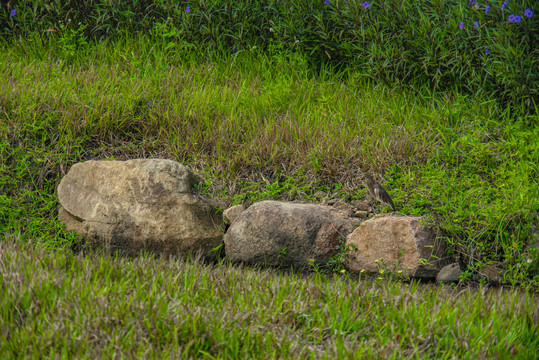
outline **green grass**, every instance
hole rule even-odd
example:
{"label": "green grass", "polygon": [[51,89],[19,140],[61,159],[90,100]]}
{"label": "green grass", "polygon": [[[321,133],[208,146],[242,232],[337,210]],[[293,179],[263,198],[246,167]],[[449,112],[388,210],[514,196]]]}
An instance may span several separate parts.
{"label": "green grass", "polygon": [[[0,44],[0,332],[0,358],[201,358],[433,358],[533,358],[537,347],[539,264],[537,229],[539,209],[539,119],[519,106],[504,106],[489,98],[400,86],[380,85],[352,69],[312,68],[304,56],[253,51],[233,56],[205,58],[156,39],[134,36],[113,42],[87,43],[77,32],[44,46],[22,40],[10,46]],[[461,254],[470,272],[492,262],[507,269],[506,282],[518,287],[493,289],[411,284],[396,281],[393,273],[380,280],[353,277],[346,274],[297,273],[181,259],[158,259],[145,255],[132,259],[90,252],[75,253],[80,241],[58,224],[56,185],[74,163],[94,159],[130,159],[135,158],[170,158],[186,164],[199,176],[199,192],[234,203],[276,199],[297,199],[316,202],[323,198],[363,199],[365,187],[355,175],[368,171],[384,177],[384,185],[403,214],[425,216],[454,254]]]}
{"label": "green grass", "polygon": [[315,201],[314,194],[321,190],[329,197],[351,199],[363,197],[363,186],[355,174],[368,171],[384,176],[385,183],[398,207],[405,214],[426,216],[450,245],[453,253],[462,253],[472,270],[490,262],[502,263],[510,270],[507,280],[515,284],[534,277],[539,263],[533,233],[539,211],[538,160],[539,156],[539,122],[536,115],[520,114],[514,109],[499,106],[495,101],[478,97],[472,98],[455,93],[430,93],[427,88],[415,91],[402,87],[381,86],[368,81],[351,70],[334,73],[330,68],[314,73],[301,57],[283,58],[254,52],[224,59],[220,62],[206,61],[182,52],[171,52],[146,38],[132,38],[116,43],[85,44],[83,50],[38,48],[39,56],[30,56],[18,47],[4,47],[0,56],[0,161],[1,183],[0,208],[5,209],[3,228],[19,229],[32,238],[44,239],[48,244],[69,242],[58,228],[55,210],[58,206],[54,193],[55,186],[73,163],[90,159],[117,159],[159,157],[174,159],[190,166],[200,177],[200,190],[209,195],[237,202],[285,198]]}
{"label": "green grass", "polygon": [[[90,41],[117,41],[133,34],[150,37],[155,45],[172,53],[194,51],[220,61],[223,54],[243,54],[256,48],[272,55],[294,56],[300,54],[315,68],[322,68],[327,64],[343,69],[352,68],[379,83],[408,85],[446,91],[457,87],[462,93],[487,96],[510,106],[525,108],[533,113],[535,104],[530,100],[538,95],[539,76],[536,70],[539,66],[535,50],[535,36],[538,32],[537,15],[529,17],[523,15],[526,8],[532,8],[533,0],[511,0],[503,5],[497,0],[483,0],[472,5],[465,1],[433,1],[429,2],[377,0],[364,9],[363,2],[306,0],[294,3],[262,0],[239,0],[233,1],[211,0],[145,0],[114,2],[99,0],[87,0],[82,3],[31,0],[20,4],[13,1],[0,3],[0,40],[25,48],[27,52],[40,56],[39,47],[43,44],[52,45],[60,52],[72,57]],[[507,21],[510,14],[523,16],[519,23]],[[490,6],[490,12],[485,12],[485,6]],[[17,14],[10,14],[14,7]],[[465,28],[459,27],[461,20]]]}
{"label": "green grass", "polygon": [[280,358],[429,358],[446,359],[469,358],[504,358],[533,359],[538,345],[538,295],[514,289],[463,288],[317,274],[285,273],[275,270],[247,268],[222,262],[211,264],[198,260],[158,259],[145,255],[132,259],[94,253],[74,255],[70,252],[46,250],[25,244],[16,236],[9,234],[1,240],[0,255],[0,332],[4,341],[0,342],[1,358],[182,358],[257,359]]}

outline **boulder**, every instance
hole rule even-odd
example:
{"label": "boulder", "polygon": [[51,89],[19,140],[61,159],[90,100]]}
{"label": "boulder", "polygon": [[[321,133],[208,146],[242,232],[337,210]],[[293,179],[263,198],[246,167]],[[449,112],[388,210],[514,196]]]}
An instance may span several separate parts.
{"label": "boulder", "polygon": [[428,227],[420,224],[421,217],[403,216],[381,216],[364,221],[357,229],[348,236],[346,243],[348,248],[352,249],[347,260],[347,267],[351,272],[359,273],[363,270],[369,274],[374,274],[382,269],[386,271],[397,271],[402,270],[404,276],[428,279],[434,279],[440,268],[450,261],[446,253],[445,243],[436,238],[434,231]]}
{"label": "boulder", "polygon": [[263,201],[253,205],[239,215],[234,221],[226,233],[224,238],[226,254],[231,260],[275,266],[287,266],[304,267],[309,265],[311,258],[318,264],[327,262],[334,255],[338,252],[345,239],[360,223],[360,219],[343,217],[338,211],[329,206],[310,204],[304,204],[270,201]]}
{"label": "boulder", "polygon": [[139,159],[124,161],[90,161],[74,164],[58,186],[58,195],[61,206],[59,213],[59,220],[65,223],[68,229],[79,233],[90,244],[104,247],[109,250],[120,250],[125,253],[135,254],[144,249],[159,253],[179,255],[200,252],[205,255],[223,242],[223,221],[214,204],[192,193],[195,182],[194,176],[188,168],[174,161],[161,159]]}

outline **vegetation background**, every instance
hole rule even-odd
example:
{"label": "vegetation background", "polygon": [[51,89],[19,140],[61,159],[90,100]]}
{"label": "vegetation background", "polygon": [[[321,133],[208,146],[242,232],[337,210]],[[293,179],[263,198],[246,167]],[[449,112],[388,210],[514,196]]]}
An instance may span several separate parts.
{"label": "vegetation background", "polygon": [[[537,299],[535,293],[539,284],[539,155],[537,17],[527,1],[297,1],[37,1],[0,2],[0,234],[5,237],[0,256],[2,285],[0,325],[7,341],[0,344],[0,354],[56,357],[120,356],[245,358],[250,356],[369,357],[534,357],[537,346]],[[73,163],[93,159],[125,159],[140,157],[165,157],[187,164],[200,176],[199,191],[235,203],[284,198],[320,201],[316,194],[347,199],[363,198],[364,188],[354,175],[369,171],[382,177],[401,213],[424,216],[468,266],[463,279],[489,263],[506,268],[505,282],[520,287],[505,292],[446,293],[438,287],[417,290],[417,285],[352,279],[348,276],[322,277],[250,270],[224,263],[215,268],[198,260],[172,263],[147,258],[131,261],[92,254],[82,258],[69,250],[78,240],[58,224],[55,186]],[[180,281],[167,271],[181,275],[190,273],[214,290],[204,293],[200,282]],[[258,280],[259,289],[238,279],[238,272]],[[96,344],[95,348],[79,346],[86,341]],[[133,291],[137,278],[146,279]],[[364,294],[349,302],[350,294]]]}

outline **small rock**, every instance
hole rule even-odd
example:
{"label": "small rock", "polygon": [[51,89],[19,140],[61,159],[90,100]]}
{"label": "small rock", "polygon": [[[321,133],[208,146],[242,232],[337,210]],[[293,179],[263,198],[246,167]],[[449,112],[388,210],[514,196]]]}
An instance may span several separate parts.
{"label": "small rock", "polygon": [[416,279],[429,280],[435,279],[437,274],[440,270],[434,266],[421,264],[415,268],[411,274],[411,278],[412,277]]}
{"label": "small rock", "polygon": [[457,282],[459,281],[459,277],[462,272],[458,263],[453,263],[443,267],[439,272],[436,277],[436,281],[439,282]]}
{"label": "small rock", "polygon": [[365,219],[368,215],[368,211],[367,211],[357,210],[359,211],[355,211],[354,215],[359,218]]}
{"label": "small rock", "polygon": [[353,200],[351,203],[354,208],[361,211],[368,211],[370,207],[368,202],[363,200]]}
{"label": "small rock", "polygon": [[243,205],[239,204],[231,207],[225,210],[223,214],[224,219],[225,219],[227,224],[232,224],[235,219],[244,211],[245,211],[245,207]]}
{"label": "small rock", "polygon": [[340,212],[343,216],[348,217],[353,217],[354,213],[351,205],[342,200],[338,200],[331,206]]}
{"label": "small rock", "polygon": [[471,277],[475,281],[479,281],[485,279],[489,284],[494,285],[499,285],[503,283],[505,270],[494,265],[486,265],[477,271],[478,272]]}

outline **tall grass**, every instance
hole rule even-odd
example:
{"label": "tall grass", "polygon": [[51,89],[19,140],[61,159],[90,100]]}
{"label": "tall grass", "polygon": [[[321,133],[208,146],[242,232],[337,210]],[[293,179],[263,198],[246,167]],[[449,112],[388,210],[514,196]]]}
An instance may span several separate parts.
{"label": "tall grass", "polygon": [[458,288],[334,277],[245,268],[227,263],[206,264],[196,259],[187,260],[157,259],[147,256],[131,259],[92,254],[74,256],[71,252],[47,251],[26,245],[9,233],[0,246],[0,330],[1,334],[0,351],[1,358],[179,358],[262,359],[302,357],[312,359],[357,358],[385,358],[389,359],[419,357],[445,359],[468,358],[534,358],[538,342],[538,302],[536,296],[516,289]]}
{"label": "tall grass", "polygon": [[[185,47],[215,59],[222,56],[247,52],[256,47],[264,52],[289,55],[299,54],[307,59],[311,66],[318,69],[328,64],[341,69],[351,68],[365,76],[392,87],[398,84],[419,88],[425,87],[437,91],[446,91],[456,88],[462,93],[486,96],[529,113],[535,111],[539,78],[536,70],[539,66],[534,47],[538,31],[537,16],[526,16],[534,5],[528,0],[501,1],[433,1],[427,2],[382,0],[373,2],[308,0],[297,2],[249,0],[228,1],[216,0],[177,1],[163,0],[135,0],[110,3],[102,0],[55,2],[35,0],[24,3],[13,2],[0,6],[0,36],[11,44],[23,41],[33,48],[47,43],[58,36],[82,35],[86,41],[120,40],[132,34],[164,39],[169,49],[178,50]],[[509,15],[520,15],[520,22],[510,21]],[[10,15],[16,7],[16,15]]]}

